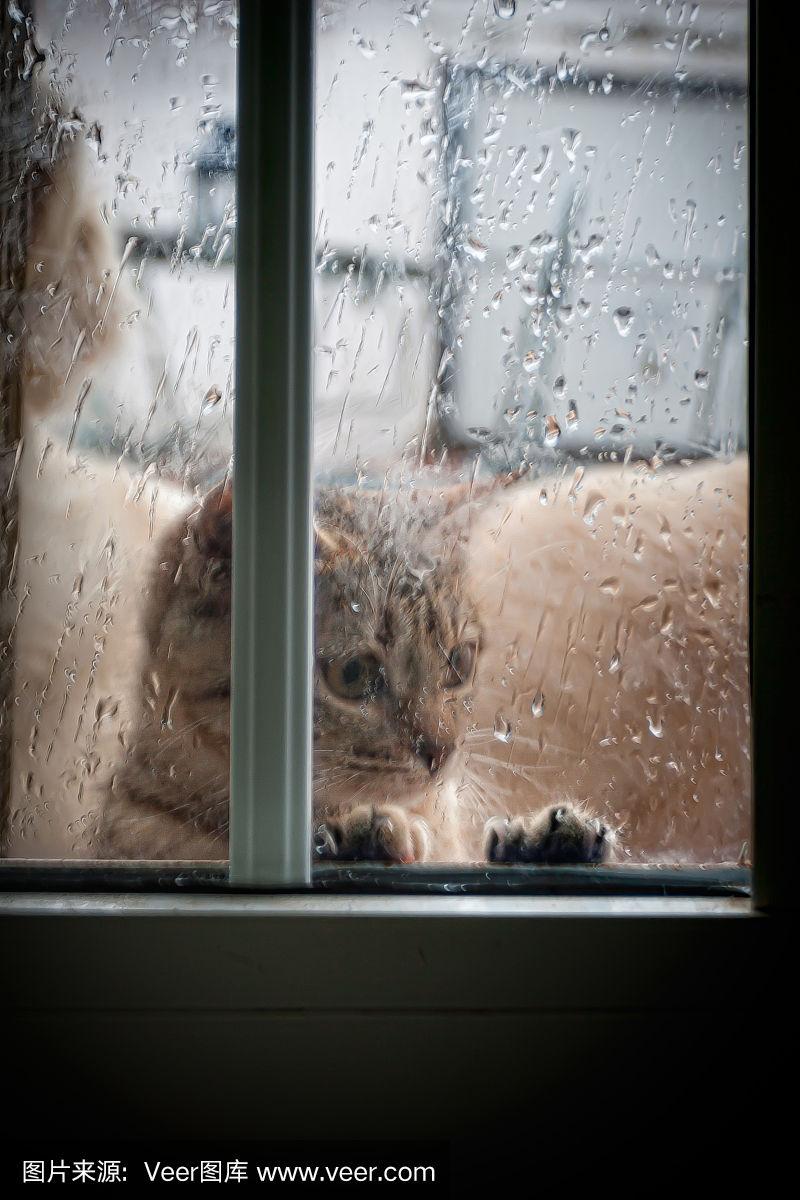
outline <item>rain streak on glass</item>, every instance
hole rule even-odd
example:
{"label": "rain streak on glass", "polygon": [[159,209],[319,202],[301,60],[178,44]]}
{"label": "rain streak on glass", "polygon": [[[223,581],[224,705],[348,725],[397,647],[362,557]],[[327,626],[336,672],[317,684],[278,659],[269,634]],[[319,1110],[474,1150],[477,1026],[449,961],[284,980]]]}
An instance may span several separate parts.
{"label": "rain streak on glass", "polygon": [[749,732],[747,669],[747,4],[560,0],[475,3],[470,0],[319,0],[317,18],[314,396],[316,496],[315,820],[330,855],[456,861],[502,860],[735,862],[748,860]]}
{"label": "rain streak on glass", "polygon": [[23,174],[37,200],[24,244],[26,345],[21,373],[22,447],[14,483],[20,513],[12,592],[12,670],[5,713],[13,717],[10,804],[4,816],[4,853],[13,858],[227,857],[227,681],[230,659],[226,619],[225,512],[187,526],[186,517],[229,472],[232,448],[236,124],[235,97],[237,10],[229,0],[168,4],[37,0],[32,23],[11,3],[1,29],[10,46],[24,40],[23,105],[31,115]]}

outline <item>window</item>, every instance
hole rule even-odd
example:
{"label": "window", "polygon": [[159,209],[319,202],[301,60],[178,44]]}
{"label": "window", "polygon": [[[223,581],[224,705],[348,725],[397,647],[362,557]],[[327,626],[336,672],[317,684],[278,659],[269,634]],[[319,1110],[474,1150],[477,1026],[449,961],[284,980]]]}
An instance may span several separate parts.
{"label": "window", "polygon": [[[693,1155],[697,1140],[686,1137],[687,1064],[714,1064],[713,1087],[702,1090],[704,1156],[717,1170],[729,1145],[716,1156],[712,1132],[718,1115],[729,1143],[731,1100],[763,1092],[765,1079],[750,1066],[781,1061],[772,1051],[789,1044],[775,1001],[789,933],[780,912],[795,906],[792,691],[799,672],[794,634],[797,599],[788,580],[794,552],[795,450],[790,355],[796,338],[794,304],[775,302],[791,277],[791,237],[787,238],[787,105],[780,82],[792,78],[794,51],[779,6],[753,6],[748,34],[754,104],[738,172],[749,170],[752,235],[748,239],[749,448],[752,460],[752,660],[755,801],[754,905],[740,895],[747,888],[747,868],[643,864],[556,867],[483,864],[479,869],[327,863],[315,869],[316,894],[296,894],[308,863],[309,811],[284,799],[304,794],[305,746],[311,744],[311,408],[289,402],[312,391],[305,374],[312,361],[311,343],[330,347],[314,352],[316,455],[337,436],[323,406],[343,403],[364,318],[356,320],[354,298],[368,283],[378,325],[399,342],[408,307],[407,344],[428,334],[415,373],[416,357],[402,360],[408,376],[401,389],[396,363],[380,403],[417,396],[427,418],[430,393],[415,387],[423,366],[437,383],[424,456],[397,453],[388,482],[393,503],[412,502],[402,481],[475,471],[475,519],[508,536],[492,514],[523,493],[500,485],[510,466],[533,461],[520,486],[546,489],[542,514],[553,514],[554,490],[545,471],[567,469],[559,496],[568,495],[577,467],[622,469],[627,438],[639,438],[648,464],[656,451],[659,479],[683,469],[679,458],[692,458],[672,432],[688,432],[726,457],[741,438],[738,411],[718,381],[713,342],[694,347],[691,331],[680,349],[679,363],[709,351],[705,427],[689,426],[685,407],[668,414],[680,419],[665,429],[654,424],[656,409],[638,426],[618,416],[611,425],[563,362],[564,397],[555,396],[555,358],[580,345],[578,302],[560,337],[561,304],[548,280],[562,244],[571,247],[560,182],[551,214],[556,243],[529,284],[546,299],[540,335],[552,340],[534,372],[524,369],[525,354],[538,348],[501,340],[515,326],[493,309],[488,273],[524,270],[506,265],[512,245],[529,247],[538,230],[504,245],[499,224],[476,233],[478,258],[456,239],[449,259],[403,262],[407,283],[396,273],[380,291],[352,236],[359,222],[404,250],[409,236],[390,219],[394,180],[386,205],[362,205],[377,165],[408,162],[426,176],[418,145],[378,151],[377,120],[361,96],[339,110],[356,130],[346,141],[351,170],[365,120],[376,122],[354,177],[352,225],[330,232],[338,264],[313,253],[322,247],[310,191],[311,131],[308,35],[296,40],[297,22],[312,5],[242,3],[236,167],[237,420],[241,422],[235,460],[237,588],[240,623],[234,641],[233,741],[236,775],[230,852],[234,884],[222,895],[199,894],[228,888],[227,867],[192,863],[143,865],[9,857],[0,864],[2,931],[14,966],[4,987],[7,1044],[24,1047],[24,1070],[15,1081],[9,1128],[30,1139],[31,1113],[41,1113],[43,1083],[58,1132],[81,1143],[87,1132],[128,1136],[305,1137],[310,1127],[331,1138],[441,1136],[468,1140],[491,1169],[492,1188],[521,1146],[560,1146],[579,1094],[585,1103],[592,1170],[606,1140],[630,1159],[630,1147],[653,1146],[652,1162],[664,1160],[665,1129],[673,1158],[685,1144]],[[557,79],[561,48],[549,49],[545,34],[575,17],[570,64],[583,56],[579,39],[595,31],[584,53],[600,59],[598,105],[644,104],[646,87],[630,94],[617,62],[619,22],[653,19],[660,32],[628,40],[642,70],[650,66],[651,45],[689,73],[680,85],[673,146],[680,135],[679,120],[691,108],[691,125],[701,127],[692,73],[709,46],[690,48],[693,28],[744,32],[742,6],[703,1],[683,46],[661,32],[666,21],[689,21],[691,5],[642,3],[584,6],[576,1],[463,6],[442,0],[393,7],[390,34],[377,29],[379,0],[355,10],[330,3],[325,10],[335,21],[322,31],[317,24],[318,71],[323,72],[324,37],[349,67],[360,61],[381,71],[389,39],[427,37],[434,58],[443,36],[432,22],[455,23],[465,56],[474,40],[486,43],[486,61],[462,81],[467,100],[475,87],[476,123],[459,131],[466,158],[498,91],[512,89],[498,143],[503,152],[525,141],[514,128],[522,98],[491,62],[525,81],[520,65],[519,21],[540,48],[530,53],[555,68],[556,83],[547,103],[563,101],[562,90],[589,101],[569,74]],[[633,357],[643,312],[657,330],[656,352],[682,313],[659,308],[661,294],[644,294],[670,260],[660,237],[644,240],[644,213],[631,208],[619,264],[635,265],[643,295],[623,296],[605,315],[608,340],[593,346],[603,390],[602,345]],[[9,213],[25,229],[28,207],[7,187],[8,138],[0,156],[2,396],[21,400],[15,346],[7,350],[10,286],[20,266],[8,250]],[[21,569],[14,551],[14,492],[25,467],[11,405],[0,411],[1,570]],[[388,69],[383,100],[412,134],[428,117],[426,91],[442,64],[417,73]],[[490,752],[515,758],[525,720],[535,729],[555,711],[552,689],[543,687],[543,714],[491,711]],[[5,61],[40,75],[39,53],[49,54],[49,38],[21,31],[11,5],[0,8]],[[578,119],[555,122],[554,135],[536,140],[522,169],[530,174],[541,160],[530,157],[547,143],[567,188],[595,141],[560,142],[562,129],[579,130]],[[742,89],[742,45],[731,59],[716,57],[717,85],[706,96],[706,112],[726,115]],[[348,278],[341,318],[350,344],[325,334],[305,337],[311,327],[311,290],[297,284],[308,277],[326,301],[320,325]],[[689,284],[717,313],[721,306],[735,327],[741,264],[734,279],[709,280],[702,270]],[[0,658],[6,668],[25,611],[19,589],[4,594]],[[339,460],[318,481],[376,492],[372,473]],[[397,405],[369,433],[378,451],[394,452],[394,428],[407,414]],[[539,392],[552,408],[531,403],[507,423],[503,386]],[[738,180],[732,158],[699,173],[711,186]],[[463,165],[464,211],[471,214],[481,162]],[[697,232],[703,195],[685,191],[668,234],[685,233],[684,200],[696,201]],[[458,290],[440,305],[438,268],[452,262]],[[4,690],[0,744],[15,713],[18,691]],[[372,412],[354,392],[346,412],[365,429]],[[723,351],[729,380],[742,350],[731,331]],[[341,162],[341,146],[316,139],[323,165]],[[331,895],[332,890],[415,890],[416,895]],[[617,332],[613,312],[627,306],[634,316],[628,333]],[[660,260],[643,266],[634,253],[652,241]],[[727,205],[720,239],[743,221]],[[597,273],[585,286],[599,284],[603,254],[588,256]],[[483,211],[491,219],[497,197],[484,188]],[[670,739],[645,731],[654,754]],[[611,1139],[602,1137],[604,1112],[613,1113]],[[387,255],[386,241],[370,243],[380,264]],[[655,369],[647,344],[634,361]],[[416,434],[413,425],[398,430],[397,446]],[[646,462],[635,446],[628,469]],[[52,813],[36,815],[41,837]],[[494,713],[508,720],[494,738]],[[602,91],[602,78],[613,73],[611,92]],[[478,353],[481,329],[487,333],[485,355]],[[442,364],[441,339],[454,354]],[[0,71],[0,88],[8,88],[9,73]],[[248,725],[248,712],[269,716]]]}
{"label": "window", "polygon": [[[535,885],[536,868],[580,864],[559,886],[614,879],[617,863],[630,868],[623,886],[646,887],[650,865],[714,865],[711,879],[742,886],[749,862],[750,776],[747,580],[747,5],[617,5],[405,3],[315,5],[315,190],[311,188],[311,115],[298,101],[313,82],[301,16],[290,17],[293,84],[259,79],[242,44],[241,124],[236,135],[234,6],[205,5],[195,21],[166,8],[155,30],[142,10],[101,22],[96,6],[38,5],[38,45],[51,44],[43,93],[60,107],[42,151],[75,189],[66,230],[79,272],[72,301],[59,308],[61,263],[42,255],[45,298],[29,320],[35,365],[21,395],[26,434],[14,481],[21,511],[9,622],[15,667],[3,718],[14,723],[6,857],[226,860],[232,413],[236,413],[230,873],[238,883],[303,882],[314,844],[320,880],[342,884],[339,861],[378,861],[453,866],[491,859],[490,883]],[[96,279],[82,259],[109,230],[115,251]],[[34,232],[53,206],[57,177],[34,206]],[[233,292],[236,239],[238,384],[234,390]],[[38,258],[34,233],[27,267],[35,293]]]}

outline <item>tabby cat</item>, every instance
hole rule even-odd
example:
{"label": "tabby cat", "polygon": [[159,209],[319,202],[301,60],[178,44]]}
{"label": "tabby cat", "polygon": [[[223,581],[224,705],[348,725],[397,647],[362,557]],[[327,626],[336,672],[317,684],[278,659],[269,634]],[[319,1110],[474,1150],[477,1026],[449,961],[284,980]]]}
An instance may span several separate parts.
{"label": "tabby cat", "polygon": [[[747,461],[740,459],[669,469],[640,464],[566,472],[453,505],[452,489],[400,490],[388,498],[358,490],[324,490],[317,496],[314,739],[315,842],[320,856],[409,860],[598,861],[619,853],[641,860],[722,861],[747,853],[750,789],[747,654]],[[228,808],[231,549],[231,489],[219,487],[191,512],[169,486],[113,478],[112,467],[39,447],[32,432],[19,474],[22,522],[18,591],[24,602],[17,622],[13,854],[205,858],[225,857]],[[68,844],[57,813],[67,812]]]}
{"label": "tabby cat", "polygon": [[[314,792],[316,853],[323,858],[409,862],[428,860],[461,861],[475,855],[464,832],[457,792],[460,747],[468,724],[481,638],[478,613],[466,587],[463,521],[435,496],[391,499],[345,491],[322,491],[316,504],[316,608],[314,714]],[[231,488],[220,484],[188,518],[181,518],[160,541],[144,614],[145,660],[142,676],[142,714],[126,752],[112,774],[98,832],[97,853],[103,857],[160,858],[221,858],[226,854],[228,806],[231,582]],[[489,844],[493,857],[509,861],[601,861],[614,841],[606,825],[559,804],[530,824],[518,823],[504,837],[493,827]]]}

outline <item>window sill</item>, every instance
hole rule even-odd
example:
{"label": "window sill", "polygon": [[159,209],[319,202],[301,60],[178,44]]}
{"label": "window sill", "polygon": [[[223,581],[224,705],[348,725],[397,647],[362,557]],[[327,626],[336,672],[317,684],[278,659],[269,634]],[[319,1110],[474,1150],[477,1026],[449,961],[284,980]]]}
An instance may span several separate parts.
{"label": "window sill", "polygon": [[445,917],[484,918],[649,916],[654,917],[701,916],[741,917],[757,915],[748,896],[643,896],[419,895],[243,894],[200,895],[75,892],[46,892],[22,891],[0,894],[0,914],[28,915],[107,916],[143,915],[152,916],[260,916],[272,918],[393,917],[424,919]]}
{"label": "window sill", "polygon": [[785,923],[756,913],[746,897],[501,896],[259,895],[100,894],[86,892],[8,892],[0,898],[0,954],[16,966],[5,991],[4,1004],[18,1012],[123,1012],[310,1013],[627,1011],[631,1008],[692,1011],[749,1007],[782,969]]}
{"label": "window sill", "polygon": [[314,867],[310,888],[268,888],[230,884],[227,862],[127,862],[6,860],[0,864],[0,892],[185,895],[234,896],[302,896],[321,900],[321,911],[342,911],[329,906],[336,896],[420,897],[425,904],[435,898],[470,897],[505,899],[537,898],[584,899],[600,897],[640,900],[674,898],[750,898],[750,868],[731,864],[612,864],[600,866],[482,865],[448,867],[442,864],[395,866],[368,864],[327,864]]}

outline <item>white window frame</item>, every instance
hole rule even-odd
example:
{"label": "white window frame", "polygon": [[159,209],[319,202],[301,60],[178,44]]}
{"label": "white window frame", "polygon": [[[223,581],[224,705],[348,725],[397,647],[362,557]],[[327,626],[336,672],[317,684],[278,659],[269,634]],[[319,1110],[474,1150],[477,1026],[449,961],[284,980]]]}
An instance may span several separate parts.
{"label": "white window frame", "polygon": [[[297,0],[278,6],[242,0],[239,60],[239,117],[238,140],[236,500],[234,508],[234,593],[232,671],[230,883],[239,888],[304,889],[310,885],[312,648],[312,462],[311,315],[313,218],[314,0]],[[787,885],[788,870],[781,876],[780,859],[786,857],[783,816],[773,798],[763,804],[764,787],[759,786],[755,907],[775,906]],[[755,738],[759,777],[776,779],[775,752],[774,656],[761,673],[762,654],[753,673]],[[758,624],[759,609],[787,588],[776,557],[774,532],[762,542],[770,551],[761,555],[753,537],[755,567],[752,594],[754,647],[770,642],[771,623]],[[751,429],[751,456],[755,477],[752,530],[768,528],[776,513],[775,488],[760,485],[759,461],[778,461],[787,449],[769,427]],[[760,316],[753,274],[751,301],[759,343],[773,336]],[[755,61],[758,43],[754,9],[751,27],[751,61]],[[756,245],[757,188],[752,187],[751,222]],[[757,391],[751,355],[751,424]]]}
{"label": "white window frame", "polygon": [[311,528],[312,481],[311,304],[313,224],[314,0],[298,0],[284,5],[245,3],[241,8],[237,158],[237,317],[231,727],[230,878],[235,885],[306,886],[310,881],[311,809],[312,551]]}

